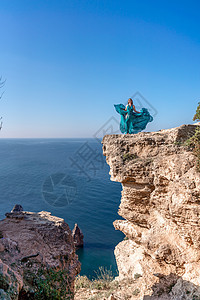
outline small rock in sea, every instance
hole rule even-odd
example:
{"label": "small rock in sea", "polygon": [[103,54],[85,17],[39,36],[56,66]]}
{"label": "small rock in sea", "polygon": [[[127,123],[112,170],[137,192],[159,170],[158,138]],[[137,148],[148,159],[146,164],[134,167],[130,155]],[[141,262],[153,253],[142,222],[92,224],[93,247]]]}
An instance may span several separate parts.
{"label": "small rock in sea", "polygon": [[19,212],[23,211],[23,207],[21,205],[17,204],[16,204],[11,211],[12,212]]}
{"label": "small rock in sea", "polygon": [[77,223],[75,223],[74,230],[73,228],[72,235],[74,242],[76,248],[83,247],[83,238],[84,236],[82,232]]}

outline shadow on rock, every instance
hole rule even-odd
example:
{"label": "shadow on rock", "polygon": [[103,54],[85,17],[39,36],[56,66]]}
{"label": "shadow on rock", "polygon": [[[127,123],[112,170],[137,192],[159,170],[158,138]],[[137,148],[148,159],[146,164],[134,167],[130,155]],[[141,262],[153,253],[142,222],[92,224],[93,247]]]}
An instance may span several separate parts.
{"label": "shadow on rock", "polygon": [[181,299],[190,300],[200,300],[200,287],[186,280],[183,280],[182,277],[172,273],[168,275],[158,274],[153,275],[159,278],[159,282],[158,282],[152,286],[153,294],[150,296],[145,296],[144,295],[143,300],[147,300],[151,299],[156,300],[156,299],[163,300],[183,300]]}

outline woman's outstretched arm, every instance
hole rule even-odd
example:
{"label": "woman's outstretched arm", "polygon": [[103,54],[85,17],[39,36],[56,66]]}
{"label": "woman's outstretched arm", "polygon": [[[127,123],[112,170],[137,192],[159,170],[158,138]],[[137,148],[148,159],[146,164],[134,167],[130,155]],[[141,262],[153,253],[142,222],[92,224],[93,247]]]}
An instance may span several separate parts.
{"label": "woman's outstretched arm", "polygon": [[137,111],[136,112],[135,106],[133,104],[133,110],[137,113],[141,113]]}

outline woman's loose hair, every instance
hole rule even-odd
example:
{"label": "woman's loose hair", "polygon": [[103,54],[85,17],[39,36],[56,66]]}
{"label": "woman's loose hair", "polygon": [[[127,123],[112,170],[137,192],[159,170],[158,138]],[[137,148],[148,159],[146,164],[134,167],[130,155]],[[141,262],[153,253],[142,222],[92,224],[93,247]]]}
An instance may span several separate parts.
{"label": "woman's loose hair", "polygon": [[130,100],[131,101],[131,105],[133,105],[133,101],[130,97],[128,100],[128,104]]}

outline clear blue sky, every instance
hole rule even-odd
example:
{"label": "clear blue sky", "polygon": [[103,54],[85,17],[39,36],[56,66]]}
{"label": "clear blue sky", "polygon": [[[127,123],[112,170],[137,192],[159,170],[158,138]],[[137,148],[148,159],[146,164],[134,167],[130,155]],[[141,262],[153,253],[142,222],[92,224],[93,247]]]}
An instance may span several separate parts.
{"label": "clear blue sky", "polygon": [[200,1],[146,0],[142,1],[130,0],[33,0],[0,0],[0,75],[7,79],[4,96],[0,103],[0,114],[3,118],[3,128],[0,133],[0,137],[91,137],[112,116],[119,120],[121,116],[115,112],[113,104],[125,103],[135,92],[139,91],[158,112],[153,122],[148,125],[146,131],[151,131],[178,126],[184,123],[193,124],[192,118],[196,110],[197,105],[200,100]]}

